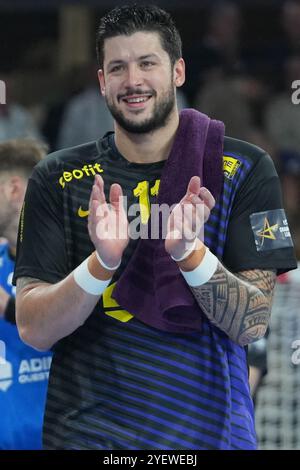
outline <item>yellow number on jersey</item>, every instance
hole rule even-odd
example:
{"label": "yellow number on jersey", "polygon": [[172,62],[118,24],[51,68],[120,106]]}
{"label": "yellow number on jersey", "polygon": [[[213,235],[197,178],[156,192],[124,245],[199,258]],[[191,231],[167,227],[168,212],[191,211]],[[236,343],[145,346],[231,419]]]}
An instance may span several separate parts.
{"label": "yellow number on jersey", "polygon": [[124,310],[122,310],[119,304],[112,298],[112,294],[114,289],[116,285],[116,282],[106,288],[102,295],[104,312],[105,314],[114,318],[122,322],[127,322],[133,318],[133,314],[132,316],[128,311]]}
{"label": "yellow number on jersey", "polygon": [[[149,182],[145,181],[141,181],[136,187],[133,191],[135,197],[139,197],[139,201],[141,217],[141,224],[147,224],[150,216],[150,210],[149,187]],[[155,182],[154,186],[151,187],[150,192],[151,196],[156,196],[159,191],[160,181],[158,178]]]}
{"label": "yellow number on jersey", "polygon": [[154,186],[151,187],[150,191],[152,196],[154,196],[158,195],[160,184],[160,179],[157,179],[155,182]]}
{"label": "yellow number on jersey", "polygon": [[134,196],[139,197],[139,201],[141,216],[141,223],[143,224],[147,224],[150,215],[150,211],[149,190],[149,183],[146,181],[141,181],[134,190]]}

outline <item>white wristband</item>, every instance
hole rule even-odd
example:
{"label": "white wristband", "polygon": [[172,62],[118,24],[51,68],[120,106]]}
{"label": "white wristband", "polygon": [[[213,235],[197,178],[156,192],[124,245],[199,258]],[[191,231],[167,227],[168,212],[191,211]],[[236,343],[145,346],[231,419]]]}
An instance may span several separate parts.
{"label": "white wristband", "polygon": [[103,281],[96,278],[92,276],[88,268],[88,257],[75,269],[73,273],[75,282],[86,292],[90,294],[100,296],[104,291],[109,284],[111,279]]}
{"label": "white wristband", "polygon": [[171,257],[174,261],[178,262],[182,261],[188,257],[193,250],[195,250],[197,243],[197,237],[193,242],[190,248],[188,248],[180,258],[176,258],[171,255]]}
{"label": "white wristband", "polygon": [[95,251],[96,255],[96,256],[98,260],[102,267],[103,267],[108,270],[112,270],[113,271],[119,268],[121,264],[122,259],[115,267],[111,267],[107,266],[101,258],[97,251],[96,252]]}
{"label": "white wristband", "polygon": [[199,266],[197,266],[194,270],[190,271],[184,271],[180,270],[182,274],[189,286],[194,287],[200,286],[200,285],[204,284],[209,281],[214,274],[217,268],[218,262],[218,258],[206,248],[205,254]]}

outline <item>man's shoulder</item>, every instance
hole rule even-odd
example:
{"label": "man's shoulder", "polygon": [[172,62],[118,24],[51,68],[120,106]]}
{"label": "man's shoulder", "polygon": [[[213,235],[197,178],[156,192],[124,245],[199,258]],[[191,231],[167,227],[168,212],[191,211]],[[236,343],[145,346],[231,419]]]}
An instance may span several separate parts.
{"label": "man's shoulder", "polygon": [[87,159],[88,160],[93,159],[99,155],[99,148],[96,141],[92,141],[87,143],[55,151],[49,154],[37,164],[36,169],[44,171],[49,172],[64,168],[65,165],[70,165],[79,163],[83,162]]}
{"label": "man's shoulder", "polygon": [[[243,165],[243,167],[246,171],[248,173],[254,169],[266,177],[270,178],[278,176],[273,160],[269,154],[263,149],[249,142],[226,136],[224,140],[224,147],[223,151],[224,157],[224,165],[227,166],[227,160],[237,160],[237,166]],[[232,165],[232,161],[228,162]]]}
{"label": "man's shoulder", "polygon": [[55,151],[49,154],[36,165],[31,176],[32,179],[41,181],[57,179],[57,176],[69,171],[77,171],[79,172],[83,169],[93,164],[101,162],[101,158],[108,149],[108,147],[106,136],[101,139],[89,142],[79,145]]}
{"label": "man's shoulder", "polygon": [[225,136],[224,141],[224,155],[230,155],[232,154],[238,157],[245,158],[251,162],[255,163],[260,159],[268,157],[267,152],[261,148],[249,142],[234,138],[233,137]]}

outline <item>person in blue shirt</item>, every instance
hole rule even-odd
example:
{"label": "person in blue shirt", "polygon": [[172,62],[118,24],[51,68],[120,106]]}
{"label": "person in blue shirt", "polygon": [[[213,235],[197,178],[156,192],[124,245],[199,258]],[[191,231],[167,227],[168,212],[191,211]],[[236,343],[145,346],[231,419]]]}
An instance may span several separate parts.
{"label": "person in blue shirt", "polygon": [[0,143],[0,236],[4,238],[0,242],[0,409],[0,450],[41,449],[43,417],[49,372],[52,354],[48,351],[41,353],[28,346],[20,339],[15,322],[15,287],[11,285],[15,263],[17,228],[29,175],[35,165],[45,154],[44,145],[32,140],[12,140]]}

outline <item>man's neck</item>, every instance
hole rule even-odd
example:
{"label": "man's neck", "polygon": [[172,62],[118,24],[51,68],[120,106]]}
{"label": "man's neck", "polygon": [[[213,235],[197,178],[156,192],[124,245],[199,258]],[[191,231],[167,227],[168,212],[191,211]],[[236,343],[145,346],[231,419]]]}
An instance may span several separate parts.
{"label": "man's neck", "polygon": [[177,111],[171,118],[166,126],[146,134],[133,134],[125,131],[115,124],[115,142],[118,150],[128,161],[141,164],[152,163],[162,161],[167,159],[171,150],[175,137],[179,122],[179,116]]}

